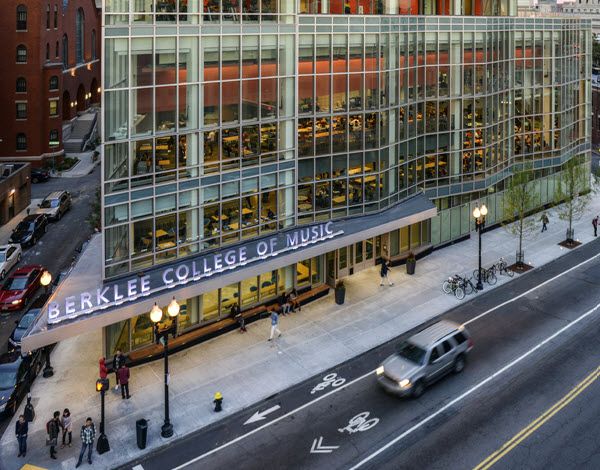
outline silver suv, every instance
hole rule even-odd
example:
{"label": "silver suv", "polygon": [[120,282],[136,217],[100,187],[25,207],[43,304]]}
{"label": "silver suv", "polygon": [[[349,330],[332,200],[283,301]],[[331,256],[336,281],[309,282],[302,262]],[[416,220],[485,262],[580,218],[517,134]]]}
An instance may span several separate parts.
{"label": "silver suv", "polygon": [[54,191],[47,195],[45,199],[38,205],[39,209],[35,212],[45,214],[48,219],[52,221],[58,221],[71,207],[72,202],[71,195],[68,191]]}
{"label": "silver suv", "polygon": [[419,397],[427,386],[450,372],[460,373],[464,368],[466,356],[473,347],[473,343],[466,329],[462,326],[447,320],[443,320],[430,326],[398,345],[396,353],[386,359],[376,371],[378,382],[386,391],[401,396],[408,396]]}

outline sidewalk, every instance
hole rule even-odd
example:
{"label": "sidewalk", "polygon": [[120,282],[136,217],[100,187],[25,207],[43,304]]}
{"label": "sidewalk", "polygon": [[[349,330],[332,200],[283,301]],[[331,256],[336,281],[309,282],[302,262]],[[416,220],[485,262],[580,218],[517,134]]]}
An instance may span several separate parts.
{"label": "sidewalk", "polygon": [[[346,302],[342,307],[334,304],[333,293],[306,306],[300,312],[281,318],[282,337],[274,343],[267,342],[271,322],[264,320],[250,324],[246,335],[234,331],[170,356],[170,409],[176,435],[167,441],[159,436],[163,419],[163,361],[158,361],[133,368],[130,385],[132,398],[124,401],[114,390],[107,394],[106,406],[107,434],[113,450],[101,456],[94,454],[94,468],[109,468],[125,462],[240,410],[399,335],[458,304],[458,300],[442,292],[441,286],[443,279],[454,273],[471,273],[477,266],[477,236],[437,251],[418,261],[415,276],[407,276],[403,265],[392,270],[393,287],[379,287],[379,267],[374,267],[346,278]],[[100,399],[94,388],[98,372],[97,362],[101,352],[101,334],[93,332],[59,343],[51,356],[55,374],[50,380],[38,377],[31,391],[37,419],[29,426],[28,452],[26,462],[16,457],[17,445],[14,435],[14,417],[0,443],[0,468],[17,469],[27,462],[47,468],[74,468],[80,445],[79,429],[88,415],[99,425]],[[567,252],[557,244],[565,237],[566,225],[550,210],[549,230],[524,243],[526,261],[538,268]],[[58,461],[50,461],[45,443],[45,425],[54,411],[69,407],[74,419],[74,446],[58,450]],[[483,265],[488,266],[503,256],[508,262],[513,263],[518,240],[500,228],[483,234]],[[584,244],[594,239],[590,219],[600,212],[600,198],[595,198],[584,218],[574,224],[576,238]],[[149,419],[148,446],[144,451],[138,450],[135,440],[135,421],[140,418]],[[224,411],[218,415],[212,411],[212,396],[217,390],[224,394]],[[510,279],[499,275],[498,286]]]}
{"label": "sidewalk", "polygon": [[74,158],[78,158],[80,161],[68,170],[54,173],[52,177],[73,178],[84,176],[90,173],[94,169],[96,165],[100,164],[100,154],[94,162],[93,160],[94,150],[81,153],[69,153],[68,156]]}

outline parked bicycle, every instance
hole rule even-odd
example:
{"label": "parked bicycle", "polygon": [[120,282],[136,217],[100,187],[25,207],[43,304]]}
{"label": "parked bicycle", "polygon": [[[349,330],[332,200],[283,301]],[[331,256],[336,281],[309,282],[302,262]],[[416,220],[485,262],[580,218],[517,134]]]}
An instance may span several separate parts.
{"label": "parked bicycle", "polygon": [[[496,269],[496,265],[494,265],[490,268],[482,268],[481,271],[482,281],[488,283],[486,284],[492,285],[496,284],[497,278],[495,273]],[[474,270],[473,277],[477,283],[479,280],[479,270]]]}
{"label": "parked bicycle", "polygon": [[466,295],[469,295],[473,293],[477,290],[476,286],[471,278],[462,277],[460,280],[460,286],[464,291]]}
{"label": "parked bicycle", "polygon": [[457,274],[449,277],[443,284],[442,287],[443,291],[447,294],[453,293],[458,300],[462,300],[465,296],[465,291],[462,285],[463,278]]}
{"label": "parked bicycle", "polygon": [[510,277],[513,277],[515,273],[512,270],[508,269],[508,266],[505,260],[501,257],[497,263],[496,262],[495,267],[499,274],[504,275],[506,275]]}

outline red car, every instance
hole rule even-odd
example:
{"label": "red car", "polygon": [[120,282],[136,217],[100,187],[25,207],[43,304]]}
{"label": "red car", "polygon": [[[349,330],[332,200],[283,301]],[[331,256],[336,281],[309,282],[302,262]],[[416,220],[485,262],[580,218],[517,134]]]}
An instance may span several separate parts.
{"label": "red car", "polygon": [[30,301],[41,285],[40,279],[45,269],[42,265],[29,265],[18,268],[10,275],[0,290],[0,311],[14,311],[21,310]]}

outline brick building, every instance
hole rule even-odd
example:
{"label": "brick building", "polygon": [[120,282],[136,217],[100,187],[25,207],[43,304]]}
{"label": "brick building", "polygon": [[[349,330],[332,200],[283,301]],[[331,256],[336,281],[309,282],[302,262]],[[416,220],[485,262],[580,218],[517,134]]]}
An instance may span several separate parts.
{"label": "brick building", "polygon": [[0,18],[0,40],[5,51],[0,58],[0,108],[4,111],[0,116],[0,159],[29,161],[35,166],[39,166],[44,158],[54,157],[63,154],[62,133],[63,122],[71,119],[79,112],[99,101],[100,73],[100,0],[3,0],[3,14]]}

